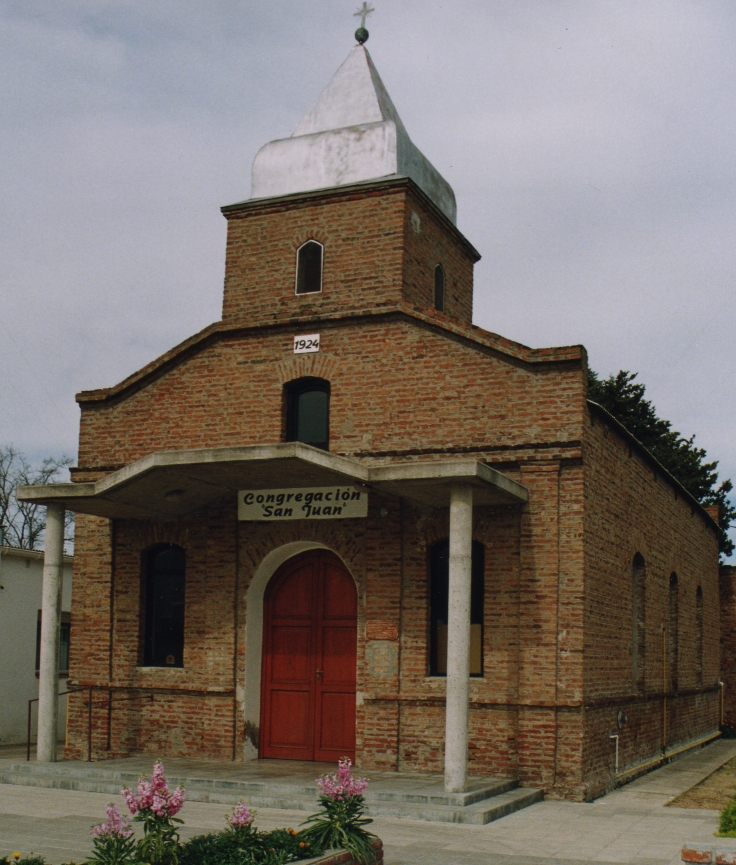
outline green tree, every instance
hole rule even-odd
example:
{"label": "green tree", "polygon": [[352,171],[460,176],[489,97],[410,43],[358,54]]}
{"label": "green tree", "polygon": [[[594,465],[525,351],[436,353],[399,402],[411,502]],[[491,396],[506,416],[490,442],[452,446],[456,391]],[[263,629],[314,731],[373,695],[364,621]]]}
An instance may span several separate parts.
{"label": "green tree", "polygon": [[736,515],[736,510],[728,497],[733,487],[730,478],[718,483],[717,461],[707,462],[707,452],[694,444],[695,434],[687,438],[673,429],[670,422],[660,418],[651,402],[645,398],[645,386],[635,381],[638,374],[623,370],[602,380],[596,373],[589,369],[589,399],[601,405],[635,436],[688,492],[703,505],[719,505],[721,527],[720,552],[727,557],[734,551],[734,545],[727,533]]}

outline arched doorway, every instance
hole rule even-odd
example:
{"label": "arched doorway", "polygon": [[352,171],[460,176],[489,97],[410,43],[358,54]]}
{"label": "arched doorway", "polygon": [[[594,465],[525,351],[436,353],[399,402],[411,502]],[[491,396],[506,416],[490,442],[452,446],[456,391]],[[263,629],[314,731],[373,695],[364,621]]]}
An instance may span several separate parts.
{"label": "arched doorway", "polygon": [[355,755],[356,660],[357,636],[357,592],[352,578],[338,557],[326,550],[313,550],[292,558],[282,565],[269,582],[264,600],[260,750],[260,757],[286,759],[332,761]]}

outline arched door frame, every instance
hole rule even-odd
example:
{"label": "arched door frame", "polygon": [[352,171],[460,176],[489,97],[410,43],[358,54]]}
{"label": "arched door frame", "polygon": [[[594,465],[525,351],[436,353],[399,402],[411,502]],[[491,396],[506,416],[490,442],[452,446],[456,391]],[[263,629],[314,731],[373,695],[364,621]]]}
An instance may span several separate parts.
{"label": "arched door frame", "polygon": [[[356,585],[359,607],[361,598],[359,587],[352,572],[338,552],[323,543],[314,541],[296,541],[282,545],[266,555],[254,573],[246,596],[245,673],[244,710],[246,729],[259,729],[261,714],[261,686],[263,631],[263,612],[265,591],[271,578],[284,563],[295,556],[311,550],[323,550],[331,552],[338,557]],[[246,735],[244,747],[244,760],[258,759],[258,750]]]}

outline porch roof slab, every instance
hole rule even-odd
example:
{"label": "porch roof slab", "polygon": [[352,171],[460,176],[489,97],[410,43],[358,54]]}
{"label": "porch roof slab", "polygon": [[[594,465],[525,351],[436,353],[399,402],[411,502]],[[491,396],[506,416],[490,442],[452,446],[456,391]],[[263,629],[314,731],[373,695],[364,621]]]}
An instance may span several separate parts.
{"label": "porch roof slab", "polygon": [[376,465],[334,454],[298,442],[269,445],[157,452],[136,461],[94,482],[53,484],[18,487],[17,495],[20,500],[41,504],[62,503],[70,510],[109,518],[172,520],[191,516],[227,495],[240,490],[299,488],[355,484],[433,507],[449,507],[450,487],[457,482],[470,483],[474,488],[474,502],[479,505],[520,505],[528,501],[528,490],[521,485],[473,458],[431,459]]}

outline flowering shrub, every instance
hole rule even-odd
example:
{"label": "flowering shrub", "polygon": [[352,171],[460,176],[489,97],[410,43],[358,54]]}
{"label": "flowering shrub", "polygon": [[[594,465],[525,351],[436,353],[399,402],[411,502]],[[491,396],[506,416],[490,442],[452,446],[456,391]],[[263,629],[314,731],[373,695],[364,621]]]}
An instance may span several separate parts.
{"label": "flowering shrub", "polygon": [[233,831],[250,831],[253,827],[253,822],[255,818],[255,812],[251,812],[244,802],[240,801],[235,807],[230,815],[226,818],[229,828]]}
{"label": "flowering shrub", "polygon": [[303,825],[308,826],[300,833],[303,840],[323,848],[343,848],[350,851],[359,861],[367,865],[375,860],[375,855],[370,841],[374,836],[364,828],[373,821],[363,816],[365,804],[363,794],[368,786],[367,779],[353,776],[351,760],[345,759],[338,762],[338,772],[332,775],[327,774],[316,780],[322,810],[308,818]]}
{"label": "flowering shrub", "polygon": [[30,857],[24,857],[22,853],[18,851],[15,851],[4,858],[0,860],[0,865],[22,865],[45,865],[44,857],[31,855]]}
{"label": "flowering shrub", "polygon": [[[128,787],[120,791],[135,821],[143,823],[144,837],[138,842],[137,851],[139,859],[151,865],[178,865],[180,844],[175,824],[184,822],[175,816],[181,809],[185,800],[184,788],[177,787],[173,793],[170,792],[162,763],[157,761],[150,781],[144,776],[140,778],[137,787],[137,797]],[[106,861],[105,865],[114,865]]]}
{"label": "flowering shrub", "polygon": [[109,803],[106,807],[107,821],[94,826],[90,833],[93,839],[93,853],[87,860],[88,865],[133,865],[139,862],[137,854],[137,844],[133,837],[133,830],[127,817],[123,817],[116,806]]}
{"label": "flowering shrub", "polygon": [[335,802],[341,802],[348,799],[361,796],[368,786],[368,779],[352,776],[352,764],[349,758],[338,762],[338,772],[333,775],[327,774],[315,780],[322,797],[326,797]]}

